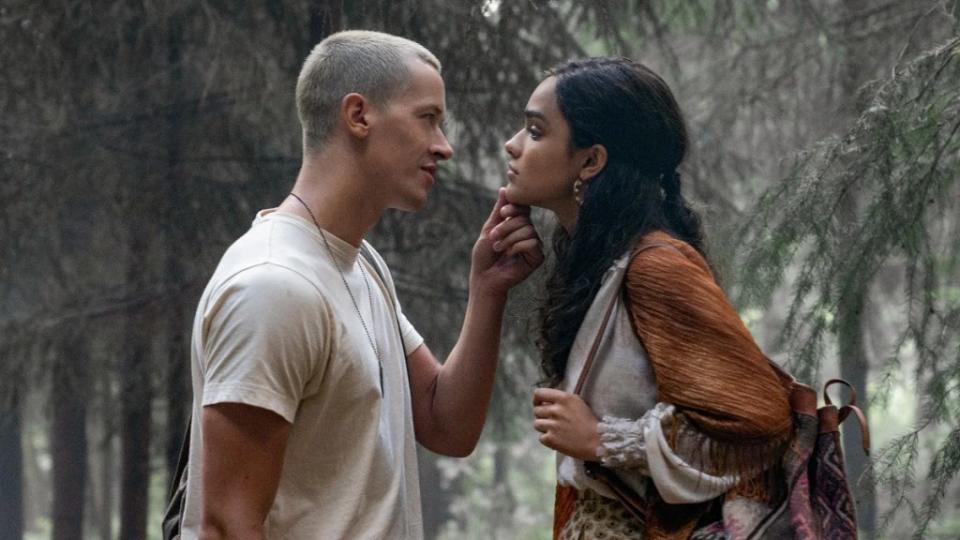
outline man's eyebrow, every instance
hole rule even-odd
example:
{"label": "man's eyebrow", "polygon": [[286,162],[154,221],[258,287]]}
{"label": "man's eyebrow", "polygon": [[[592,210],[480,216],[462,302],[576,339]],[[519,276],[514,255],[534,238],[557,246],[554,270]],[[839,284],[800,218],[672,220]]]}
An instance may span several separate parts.
{"label": "man's eyebrow", "polygon": [[529,119],[530,118],[537,118],[545,122],[548,122],[546,116],[541,112],[534,110],[528,109],[524,111],[524,117]]}
{"label": "man's eyebrow", "polygon": [[421,113],[430,112],[436,114],[440,116],[444,116],[445,111],[438,106],[433,104],[429,105],[423,106],[417,109],[418,114]]}

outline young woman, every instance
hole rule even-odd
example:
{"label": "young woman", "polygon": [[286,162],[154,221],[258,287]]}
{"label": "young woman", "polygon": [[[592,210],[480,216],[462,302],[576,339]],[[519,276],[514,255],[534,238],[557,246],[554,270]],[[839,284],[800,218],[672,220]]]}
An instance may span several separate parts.
{"label": "young woman", "polygon": [[[534,425],[543,444],[557,451],[558,496],[554,532],[559,538],[720,538],[757,525],[778,496],[777,464],[793,429],[787,389],[758,347],[714,279],[705,257],[700,220],[683,199],[679,169],[689,144],[681,112],[669,88],[659,76],[641,64],[620,58],[594,58],[558,66],[533,92],[524,112],[525,126],[505,144],[509,156],[507,198],[511,203],[541,207],[553,212],[559,223],[554,239],[555,265],[548,281],[539,343],[546,386],[534,391]],[[600,463],[640,498],[642,513],[631,513],[608,481],[586,474],[585,463]],[[595,359],[579,394],[572,392],[593,349]],[[498,238],[510,237],[509,220],[492,233]]]}

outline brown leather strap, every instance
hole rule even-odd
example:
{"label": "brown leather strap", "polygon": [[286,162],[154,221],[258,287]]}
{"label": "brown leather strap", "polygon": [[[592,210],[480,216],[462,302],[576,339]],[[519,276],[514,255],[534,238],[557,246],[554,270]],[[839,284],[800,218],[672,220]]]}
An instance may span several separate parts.
{"label": "brown leather strap", "polygon": [[641,523],[645,523],[648,515],[645,501],[627,484],[612,471],[596,462],[584,462],[584,469],[587,476],[607,485],[630,513]]}
{"label": "brown leather strap", "polygon": [[[612,471],[595,462],[585,462],[585,471],[588,476],[608,486],[617,498],[632,515],[641,523],[647,523],[647,511],[640,496],[628,485],[624,482]],[[607,307],[599,330],[594,340],[577,382],[573,393],[579,395],[587,379],[590,372],[614,307],[620,295],[616,293]],[[627,264],[642,252],[655,247],[674,247],[664,242],[642,242],[631,254]],[[557,534],[555,521],[555,535]]]}
{"label": "brown leather strap", "polygon": [[847,387],[850,393],[850,400],[848,405],[856,405],[856,392],[853,386],[848,382],[843,379],[835,378],[827,381],[824,386],[823,392],[824,400],[827,405],[833,405],[828,392],[829,387],[834,384],[841,384]]}
{"label": "brown leather strap", "polygon": [[555,495],[554,513],[553,538],[558,540],[564,527],[571,517],[576,507],[578,498],[578,494],[575,488],[568,486],[562,486],[557,483]]}
{"label": "brown leather strap", "polygon": [[870,455],[870,436],[868,424],[864,414],[859,407],[852,405],[846,405],[839,410],[839,421],[842,422],[852,411],[859,424],[863,448],[866,455]]}
{"label": "brown leather strap", "polygon": [[617,299],[616,295],[607,307],[599,330],[594,340],[573,392],[575,394],[579,395],[591,369],[601,342]]}
{"label": "brown leather strap", "polygon": [[856,392],[853,386],[848,382],[842,379],[837,378],[826,381],[823,391],[824,399],[827,406],[833,405],[829,395],[828,390],[831,385],[838,384],[846,386],[849,390],[850,394],[849,403],[839,408],[837,415],[837,425],[841,424],[852,412],[858,421],[861,433],[861,439],[865,454],[869,455],[870,451],[870,440],[869,427],[864,414],[860,408],[856,406]]}
{"label": "brown leather strap", "polygon": [[[593,342],[575,387],[573,393],[579,395],[585,383],[590,372],[614,307],[620,294],[616,294],[611,300],[605,311],[600,328]],[[655,247],[674,247],[664,242],[643,242],[635,248],[628,261],[628,266],[633,259],[642,252]]]}
{"label": "brown leather strap", "polygon": [[831,405],[825,405],[817,410],[818,426],[818,433],[822,434],[826,433],[839,432],[839,419],[838,410],[835,405],[829,404]]}

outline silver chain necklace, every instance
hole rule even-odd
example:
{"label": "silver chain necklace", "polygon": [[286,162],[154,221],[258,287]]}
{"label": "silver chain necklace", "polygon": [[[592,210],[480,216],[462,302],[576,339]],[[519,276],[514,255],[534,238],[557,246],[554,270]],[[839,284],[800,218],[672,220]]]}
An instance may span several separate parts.
{"label": "silver chain necklace", "polygon": [[[310,216],[323,240],[332,263],[337,270],[352,302],[354,308],[363,328],[369,343],[373,350],[377,359],[380,371],[380,381],[381,393],[383,393],[383,365],[379,350],[367,326],[360,310],[359,305],[350,288],[345,278],[345,276],[339,264],[333,254],[333,252],[325,233],[320,226],[311,209],[301,197],[291,191],[290,194],[303,206]],[[372,296],[368,278],[363,266],[358,260],[358,264],[367,290],[370,309],[371,314],[373,314],[373,307]]]}

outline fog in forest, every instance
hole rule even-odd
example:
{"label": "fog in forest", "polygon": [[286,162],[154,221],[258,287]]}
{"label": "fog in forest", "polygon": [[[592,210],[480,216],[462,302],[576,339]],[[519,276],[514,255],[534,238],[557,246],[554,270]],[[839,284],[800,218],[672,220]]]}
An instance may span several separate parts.
{"label": "fog in forest", "polygon": [[[960,90],[960,3],[956,0],[689,0],[380,0],[229,2],[206,0],[67,2],[3,1],[0,5],[0,448],[0,539],[155,539],[190,408],[189,333],[199,296],[225,248],[247,230],[257,210],[278,205],[293,184],[302,155],[293,89],[302,61],[317,42],[335,30],[364,28],[394,33],[423,43],[441,59],[447,91],[447,132],[457,156],[443,164],[426,208],[417,213],[388,212],[368,238],[391,266],[404,312],[440,359],[455,343],[465,309],[471,246],[505,179],[504,143],[520,126],[527,97],[551,66],[578,56],[621,55],[641,61],[665,77],[685,112],[693,148],[682,169],[685,194],[704,218],[709,254],[724,287],[765,353],[815,389],[836,375],[853,383],[871,425],[872,453],[864,457],[858,429],[843,435],[863,538],[960,538]],[[536,341],[545,269],[511,293],[493,402],[479,447],[465,460],[419,452],[424,525],[427,539],[550,539],[555,478],[553,453],[539,444],[532,426],[531,395],[541,376]],[[556,223],[537,210],[534,215],[547,248]]]}

